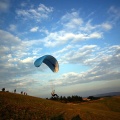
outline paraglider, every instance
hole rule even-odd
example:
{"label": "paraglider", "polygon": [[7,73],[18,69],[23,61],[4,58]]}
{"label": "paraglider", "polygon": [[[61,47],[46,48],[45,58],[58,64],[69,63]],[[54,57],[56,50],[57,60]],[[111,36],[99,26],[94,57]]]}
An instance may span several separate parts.
{"label": "paraglider", "polygon": [[[45,55],[41,57],[36,60],[35,61],[34,63],[35,67],[40,67],[42,63],[45,63],[52,71],[56,73],[57,72],[59,71],[59,65],[57,60],[55,60],[57,59],[50,55]],[[55,95],[55,90],[52,90],[52,94],[51,92],[52,97],[58,97],[56,98],[60,97],[56,94]]]}
{"label": "paraglider", "polygon": [[52,97],[58,97],[56,98],[60,97],[56,94],[55,95],[55,91],[54,89],[51,93]]}
{"label": "paraglider", "polygon": [[44,63],[54,72],[58,72],[59,70],[59,66],[58,62],[53,56],[49,55],[45,55],[37,59],[34,63],[35,67],[40,67],[42,63]]}

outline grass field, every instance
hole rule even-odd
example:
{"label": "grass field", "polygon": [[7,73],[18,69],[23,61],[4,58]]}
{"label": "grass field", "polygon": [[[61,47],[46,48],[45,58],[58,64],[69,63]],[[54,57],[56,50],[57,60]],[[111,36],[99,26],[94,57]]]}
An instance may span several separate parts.
{"label": "grass field", "polygon": [[22,95],[18,94],[4,92],[0,92],[0,120],[120,120],[120,98],[119,96],[111,97],[107,97],[100,100],[89,102],[83,102],[78,104],[68,103],[62,103],[55,101],[48,100],[35,97]]}

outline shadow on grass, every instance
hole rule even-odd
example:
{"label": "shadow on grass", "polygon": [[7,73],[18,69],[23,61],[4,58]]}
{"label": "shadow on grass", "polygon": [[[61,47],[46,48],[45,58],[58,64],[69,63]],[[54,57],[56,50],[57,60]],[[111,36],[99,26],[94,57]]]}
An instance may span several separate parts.
{"label": "shadow on grass", "polygon": [[82,120],[79,115],[76,116],[71,119],[72,120]]}
{"label": "shadow on grass", "polygon": [[[58,116],[53,117],[49,120],[65,120],[63,116],[63,114],[61,114]],[[75,115],[77,116],[75,116],[70,120],[82,120],[79,115]]]}
{"label": "shadow on grass", "polygon": [[61,115],[60,113],[60,115],[52,117],[50,120],[65,120],[62,113]]}

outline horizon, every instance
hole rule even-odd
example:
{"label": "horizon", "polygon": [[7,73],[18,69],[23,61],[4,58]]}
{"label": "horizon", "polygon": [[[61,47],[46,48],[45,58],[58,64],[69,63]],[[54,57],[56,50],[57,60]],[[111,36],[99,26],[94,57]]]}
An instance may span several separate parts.
{"label": "horizon", "polygon": [[[94,96],[94,97],[105,97],[105,96],[119,96],[120,95],[120,91],[116,91],[116,92],[110,91],[110,92],[103,92],[103,93],[98,93],[98,94],[88,94],[87,96],[82,95],[84,96],[80,95],[80,94],[71,94],[71,95],[58,95],[59,99],[62,96],[62,97],[69,97],[70,96],[71,97],[71,96],[78,96],[83,98],[86,98],[90,96]],[[51,96],[49,95],[49,97],[47,96],[46,97],[40,97],[40,96],[29,95],[27,92],[21,91],[20,93],[19,92],[15,92],[15,91],[9,91],[9,90],[6,90],[6,87],[4,91],[2,90],[0,92],[13,93],[13,94],[20,94],[20,95],[25,95],[25,96],[28,95],[28,96],[32,96],[33,97],[43,98],[44,99],[48,98],[48,99],[50,98],[53,97],[52,95]],[[23,92],[21,93],[21,92]],[[3,88],[2,88],[3,89]],[[116,94],[117,93],[117,94]]]}

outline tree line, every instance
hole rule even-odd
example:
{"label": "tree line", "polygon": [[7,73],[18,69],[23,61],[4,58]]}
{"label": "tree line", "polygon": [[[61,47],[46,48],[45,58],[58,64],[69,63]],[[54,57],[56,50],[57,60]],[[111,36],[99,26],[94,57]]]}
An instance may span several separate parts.
{"label": "tree line", "polygon": [[[51,100],[55,100],[67,103],[68,102],[82,102],[83,100],[83,98],[79,96],[75,95],[66,97],[65,96],[55,97],[51,96],[53,97],[49,98]],[[47,99],[48,99],[48,98],[47,97]]]}
{"label": "tree line", "polygon": [[66,96],[62,96],[58,97],[60,96],[56,97],[51,96],[53,97],[50,98],[46,98],[46,99],[53,100],[65,103],[76,103],[85,102],[89,101],[96,100],[100,99],[100,97],[96,97],[92,96],[87,97],[85,101],[81,96],[73,95],[72,96],[64,97]]}

